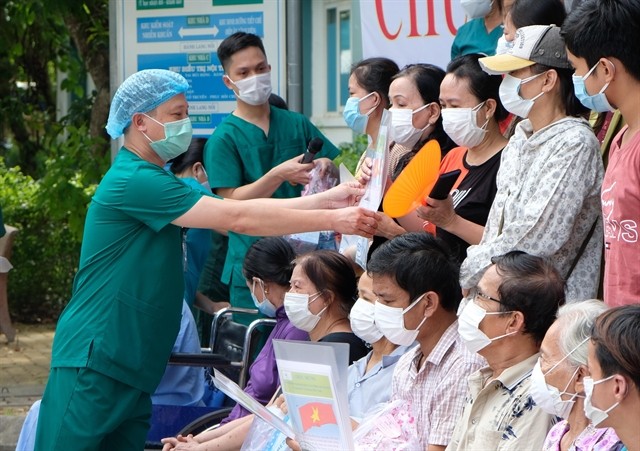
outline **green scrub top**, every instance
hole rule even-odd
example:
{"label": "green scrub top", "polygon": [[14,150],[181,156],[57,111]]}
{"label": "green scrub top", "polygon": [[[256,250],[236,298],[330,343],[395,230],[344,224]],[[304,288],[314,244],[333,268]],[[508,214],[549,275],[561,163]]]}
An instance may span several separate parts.
{"label": "green scrub top", "polygon": [[484,22],[484,18],[477,18],[466,23],[459,28],[451,48],[451,59],[464,55],[477,53],[489,56],[495,55],[496,48],[498,40],[503,33],[504,29],[502,25],[497,26],[491,33],[488,33]]}
{"label": "green scrub top", "polygon": [[97,189],[87,212],[79,266],[74,282],[72,297],[59,319],[53,343],[52,367],[87,367],[145,392],[153,393],[163,374],[180,325],[183,291],[183,258],[181,246],[181,228],[170,223],[192,208],[202,195],[162,168],[146,161],[123,147]]}
{"label": "green scrub top", "polygon": [[[333,159],[339,154],[339,150],[304,116],[298,113],[271,106],[269,133],[267,137],[261,128],[234,115],[229,115],[216,129],[205,145],[204,162],[212,189],[221,188],[235,188],[255,182],[274,167],[304,152],[309,141],[315,137],[320,137],[324,143],[323,147],[317,158],[323,157]],[[239,289],[231,289],[232,297],[234,292],[247,292],[244,278],[242,274],[242,264],[246,252],[251,245],[260,238],[230,232],[228,250],[221,281]],[[284,183],[273,193],[272,198],[290,198],[300,196],[303,186]],[[255,308],[249,295],[244,299],[230,299],[231,304],[238,307]]]}

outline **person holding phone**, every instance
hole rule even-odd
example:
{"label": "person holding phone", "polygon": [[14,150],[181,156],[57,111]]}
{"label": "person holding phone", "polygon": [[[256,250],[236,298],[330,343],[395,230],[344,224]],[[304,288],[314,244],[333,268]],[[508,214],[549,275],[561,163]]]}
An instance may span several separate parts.
{"label": "person holding phone", "polygon": [[[417,217],[427,221],[423,226],[425,230],[434,233],[445,241],[456,255],[459,264],[465,259],[468,246],[480,242],[491,206],[496,193],[496,177],[500,164],[502,150],[507,143],[507,139],[500,133],[499,122],[508,115],[499,98],[500,76],[490,75],[482,71],[478,61],[481,55],[476,54],[458,57],[449,63],[446,74],[440,86],[440,100],[444,130],[458,146],[447,153],[440,165],[441,177],[423,206],[416,210]],[[442,193],[436,193],[436,186],[445,188]]]}

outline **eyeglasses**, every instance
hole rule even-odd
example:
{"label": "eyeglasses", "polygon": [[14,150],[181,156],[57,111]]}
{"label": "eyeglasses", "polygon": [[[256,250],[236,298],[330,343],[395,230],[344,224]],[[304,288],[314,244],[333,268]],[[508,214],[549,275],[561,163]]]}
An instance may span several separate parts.
{"label": "eyeglasses", "polygon": [[482,298],[502,304],[502,301],[485,294],[478,290],[476,290],[475,298],[477,299],[478,297]]}

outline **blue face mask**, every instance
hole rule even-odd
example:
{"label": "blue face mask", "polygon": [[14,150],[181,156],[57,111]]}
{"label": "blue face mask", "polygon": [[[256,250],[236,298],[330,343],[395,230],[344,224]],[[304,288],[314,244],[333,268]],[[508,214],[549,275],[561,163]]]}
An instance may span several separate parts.
{"label": "blue face mask", "polygon": [[372,92],[362,98],[350,97],[347,101],[343,113],[343,117],[346,123],[354,132],[362,134],[366,133],[366,128],[370,114],[375,108],[375,106],[366,113],[364,114],[360,112],[360,103],[374,93]]}
{"label": "blue face mask", "polygon": [[574,91],[576,96],[585,107],[596,112],[605,112],[609,111],[613,112],[614,108],[609,103],[604,92],[610,84],[606,83],[598,93],[590,96],[586,89],[585,81],[595,70],[599,63],[598,61],[584,76],[573,75],[572,77],[574,86]]}
{"label": "blue face mask", "polygon": [[[251,296],[254,303],[259,312],[268,317],[274,318],[276,315],[276,307],[268,300],[264,286],[264,282],[258,279],[254,279],[251,292]],[[255,296],[256,285],[258,285],[261,287],[263,295],[263,301],[259,301],[256,295]]]}

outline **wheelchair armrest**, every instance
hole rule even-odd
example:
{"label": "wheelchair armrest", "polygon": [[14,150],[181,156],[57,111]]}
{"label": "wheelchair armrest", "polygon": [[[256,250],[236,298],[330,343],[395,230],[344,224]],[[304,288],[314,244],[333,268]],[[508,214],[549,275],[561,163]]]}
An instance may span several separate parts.
{"label": "wheelchair armrest", "polygon": [[220,310],[213,314],[213,318],[211,323],[209,347],[212,349],[216,346],[214,342],[222,319],[228,318],[234,314],[242,314],[255,315],[259,313],[257,309],[250,309],[238,307],[227,307]]}
{"label": "wheelchair armrest", "polygon": [[169,365],[175,365],[198,366],[204,367],[225,368],[236,367],[240,365],[235,362],[231,362],[219,354],[195,353],[172,353],[169,359]]}

